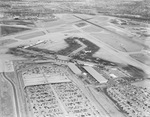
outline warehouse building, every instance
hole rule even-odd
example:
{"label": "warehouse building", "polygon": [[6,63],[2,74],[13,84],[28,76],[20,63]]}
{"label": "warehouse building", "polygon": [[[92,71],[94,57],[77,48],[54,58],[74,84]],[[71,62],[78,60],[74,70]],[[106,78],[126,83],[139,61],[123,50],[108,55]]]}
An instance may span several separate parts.
{"label": "warehouse building", "polygon": [[91,75],[100,83],[102,84],[103,83],[107,83],[108,80],[106,79],[99,73],[94,69],[93,68],[88,66],[84,66],[84,69]]}
{"label": "warehouse building", "polygon": [[78,75],[82,74],[82,71],[73,63],[68,63],[68,67],[72,70],[72,72]]}

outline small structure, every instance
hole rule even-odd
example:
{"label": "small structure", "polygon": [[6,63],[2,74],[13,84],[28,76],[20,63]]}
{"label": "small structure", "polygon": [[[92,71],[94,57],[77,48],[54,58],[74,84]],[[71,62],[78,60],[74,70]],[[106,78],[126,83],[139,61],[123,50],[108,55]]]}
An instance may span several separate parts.
{"label": "small structure", "polygon": [[94,69],[93,68],[88,66],[84,66],[84,69],[95,78],[98,82],[102,84],[103,83],[107,83],[108,80],[106,79],[99,73]]}
{"label": "small structure", "polygon": [[57,55],[58,59],[68,61],[71,59],[70,57],[61,55]]}
{"label": "small structure", "polygon": [[68,66],[73,72],[74,73],[78,75],[82,74],[82,71],[73,63],[68,63]]}
{"label": "small structure", "polygon": [[117,76],[113,74],[111,74],[109,75],[113,78],[117,78]]}

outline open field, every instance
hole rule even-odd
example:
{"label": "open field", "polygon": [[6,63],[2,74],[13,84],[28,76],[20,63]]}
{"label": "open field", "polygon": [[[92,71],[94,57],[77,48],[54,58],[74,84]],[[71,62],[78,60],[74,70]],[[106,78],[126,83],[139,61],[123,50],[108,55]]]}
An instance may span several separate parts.
{"label": "open field", "polygon": [[84,27],[88,25],[86,22],[81,22],[74,24],[80,28]]}
{"label": "open field", "polygon": [[80,31],[75,29],[76,30],[66,31],[63,33],[82,33]]}
{"label": "open field", "polygon": [[108,19],[107,17],[106,19],[108,20],[104,20],[105,18],[102,18],[102,19],[98,17],[99,18],[95,17],[97,18],[90,19],[89,21],[96,24],[104,27],[109,26]]}
{"label": "open field", "polygon": [[111,25],[109,23],[109,19],[112,17],[102,16],[98,16],[94,18],[89,20],[91,22],[104,27]]}
{"label": "open field", "polygon": [[95,26],[87,26],[89,27],[82,28],[82,30],[88,33],[96,32],[100,32],[104,30],[100,28]]}
{"label": "open field", "polygon": [[63,25],[67,22],[64,20],[58,20],[56,21],[44,22],[42,24],[43,27],[52,27],[60,25]]}
{"label": "open field", "polygon": [[24,40],[33,38],[45,35],[46,34],[42,31],[38,32],[34,32],[32,33],[19,36],[15,37],[18,39]]}
{"label": "open field", "polygon": [[111,18],[107,16],[99,16],[95,18],[100,22],[105,22],[109,20]]}
{"label": "open field", "polygon": [[118,50],[125,52],[127,51],[128,52],[134,52],[139,51],[143,49],[143,46],[141,45],[139,45],[128,40],[122,39],[124,38],[119,37],[107,32],[106,33],[102,32],[103,33],[92,34],[93,37],[94,35],[94,37],[99,39],[105,43],[109,44],[109,45]]}
{"label": "open field", "polygon": [[74,14],[82,18],[86,19],[90,19],[96,17],[94,15],[82,14]]}
{"label": "open field", "polygon": [[[75,22],[79,20],[79,19],[70,14],[56,14],[56,16],[65,21],[68,23],[71,22]],[[63,22],[62,21],[62,23],[63,23]]]}
{"label": "open field", "polygon": [[4,21],[0,21],[0,24],[13,25],[19,25],[30,26],[28,27],[32,26],[30,27],[35,27],[34,23],[30,21],[16,20],[18,21],[12,20],[2,20]]}
{"label": "open field", "polygon": [[0,40],[0,46],[5,46],[9,44],[12,44],[19,41],[11,39],[6,39],[4,40]]}
{"label": "open field", "polygon": [[134,37],[134,33],[133,35],[129,30],[122,29],[118,27],[112,26],[107,26],[105,27],[112,31],[121,35],[124,36],[128,37],[132,39]]}
{"label": "open field", "polygon": [[146,65],[150,66],[150,56],[147,55],[143,53],[138,53],[136,54],[130,54],[131,57],[141,62],[142,63],[146,64]]}
{"label": "open field", "polygon": [[62,25],[64,26],[61,26],[53,28],[47,29],[47,32],[51,33],[60,32],[66,31],[69,30],[73,30],[73,27],[68,25],[69,26],[66,25]]}
{"label": "open field", "polygon": [[118,63],[124,63],[123,60],[120,59],[114,56],[108,51],[102,48],[94,54],[93,53],[93,57],[98,57],[105,60],[112,61]]}
{"label": "open field", "polygon": [[36,46],[33,46],[41,49],[45,49],[55,51],[59,51],[69,46],[68,45],[64,40],[60,40],[62,41],[52,42],[48,42],[44,44],[40,44]]}

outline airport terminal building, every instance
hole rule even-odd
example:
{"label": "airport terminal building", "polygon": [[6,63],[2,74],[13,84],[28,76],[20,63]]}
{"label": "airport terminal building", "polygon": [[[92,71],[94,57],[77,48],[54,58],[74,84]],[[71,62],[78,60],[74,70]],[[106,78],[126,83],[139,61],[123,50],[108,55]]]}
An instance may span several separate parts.
{"label": "airport terminal building", "polygon": [[94,69],[93,68],[88,66],[84,66],[84,69],[92,76],[100,83],[103,84],[103,83],[107,83],[108,80],[106,79],[99,73]]}
{"label": "airport terminal building", "polygon": [[82,71],[73,63],[68,63],[68,67],[70,68],[72,72],[78,75],[81,75],[82,73]]}

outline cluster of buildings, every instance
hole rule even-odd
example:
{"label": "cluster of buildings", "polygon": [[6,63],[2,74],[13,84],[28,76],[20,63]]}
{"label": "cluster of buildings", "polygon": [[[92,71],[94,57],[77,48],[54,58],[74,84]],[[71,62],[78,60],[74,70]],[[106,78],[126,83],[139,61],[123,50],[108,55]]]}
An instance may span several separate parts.
{"label": "cluster of buildings", "polygon": [[149,95],[150,97],[150,92],[147,90],[143,88],[134,86],[129,84],[127,85],[119,85],[121,84],[111,87],[107,88],[107,93],[118,105],[123,111],[127,113],[129,117],[150,117],[150,100]]}
{"label": "cluster of buildings", "polygon": [[95,70],[101,74],[102,74],[102,76],[109,80],[109,79],[113,79],[125,77],[131,77],[131,75],[126,71],[121,68],[117,67],[112,67],[108,66],[103,68],[95,67],[94,68]]}

